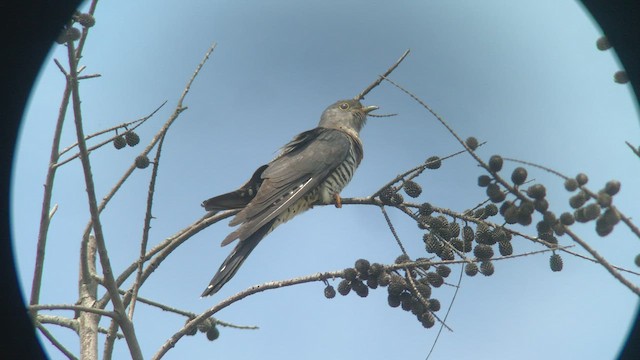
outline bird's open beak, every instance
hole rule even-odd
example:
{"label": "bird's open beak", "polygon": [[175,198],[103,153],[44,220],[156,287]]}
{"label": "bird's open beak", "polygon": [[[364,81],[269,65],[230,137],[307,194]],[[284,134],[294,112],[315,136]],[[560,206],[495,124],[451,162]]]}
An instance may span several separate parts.
{"label": "bird's open beak", "polygon": [[362,111],[366,114],[367,114],[372,111],[376,110],[380,107],[376,106],[367,106],[362,109]]}

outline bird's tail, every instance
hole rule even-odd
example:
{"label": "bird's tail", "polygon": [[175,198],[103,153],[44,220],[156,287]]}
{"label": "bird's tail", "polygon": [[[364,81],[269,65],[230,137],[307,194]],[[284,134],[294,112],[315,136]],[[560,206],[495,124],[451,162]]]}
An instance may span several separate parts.
{"label": "bird's tail", "polygon": [[222,264],[208,286],[204,291],[201,296],[202,297],[213,295],[217,292],[232,278],[249,255],[257,245],[269,232],[274,221],[270,221],[249,237],[239,242]]}

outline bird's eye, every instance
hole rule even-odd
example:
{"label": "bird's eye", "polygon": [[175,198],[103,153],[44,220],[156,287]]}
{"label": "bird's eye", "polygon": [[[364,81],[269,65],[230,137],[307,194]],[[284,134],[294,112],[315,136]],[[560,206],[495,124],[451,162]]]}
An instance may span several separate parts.
{"label": "bird's eye", "polygon": [[347,103],[343,103],[339,105],[340,109],[345,110],[349,109],[349,104]]}

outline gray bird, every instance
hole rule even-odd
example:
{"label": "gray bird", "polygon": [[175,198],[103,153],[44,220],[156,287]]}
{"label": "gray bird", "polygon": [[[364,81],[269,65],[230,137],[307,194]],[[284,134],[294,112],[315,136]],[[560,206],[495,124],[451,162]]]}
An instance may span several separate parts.
{"label": "gray bird", "polygon": [[327,204],[335,202],[337,208],[341,206],[340,193],[350,180],[363,157],[363,149],[359,134],[366,121],[367,114],[379,107],[373,106],[363,106],[357,99],[339,100],[325,109],[316,128],[304,132],[294,137],[271,162],[258,168],[247,182],[235,191],[214,197],[203,202],[202,206],[208,211],[218,211],[232,209],[242,209],[228,225],[232,226],[241,225],[222,241],[222,247],[238,239],[238,244],[224,261],[206,289],[201,296],[214,295],[233,277],[247,257],[262,239],[279,225],[310,208],[317,203]]}

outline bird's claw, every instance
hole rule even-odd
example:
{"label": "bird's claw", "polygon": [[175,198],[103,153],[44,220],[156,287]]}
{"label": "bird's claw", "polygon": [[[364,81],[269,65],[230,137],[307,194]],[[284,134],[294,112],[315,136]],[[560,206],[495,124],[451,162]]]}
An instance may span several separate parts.
{"label": "bird's claw", "polygon": [[341,208],[342,206],[342,201],[339,193],[335,193],[334,195],[335,205],[336,208]]}

